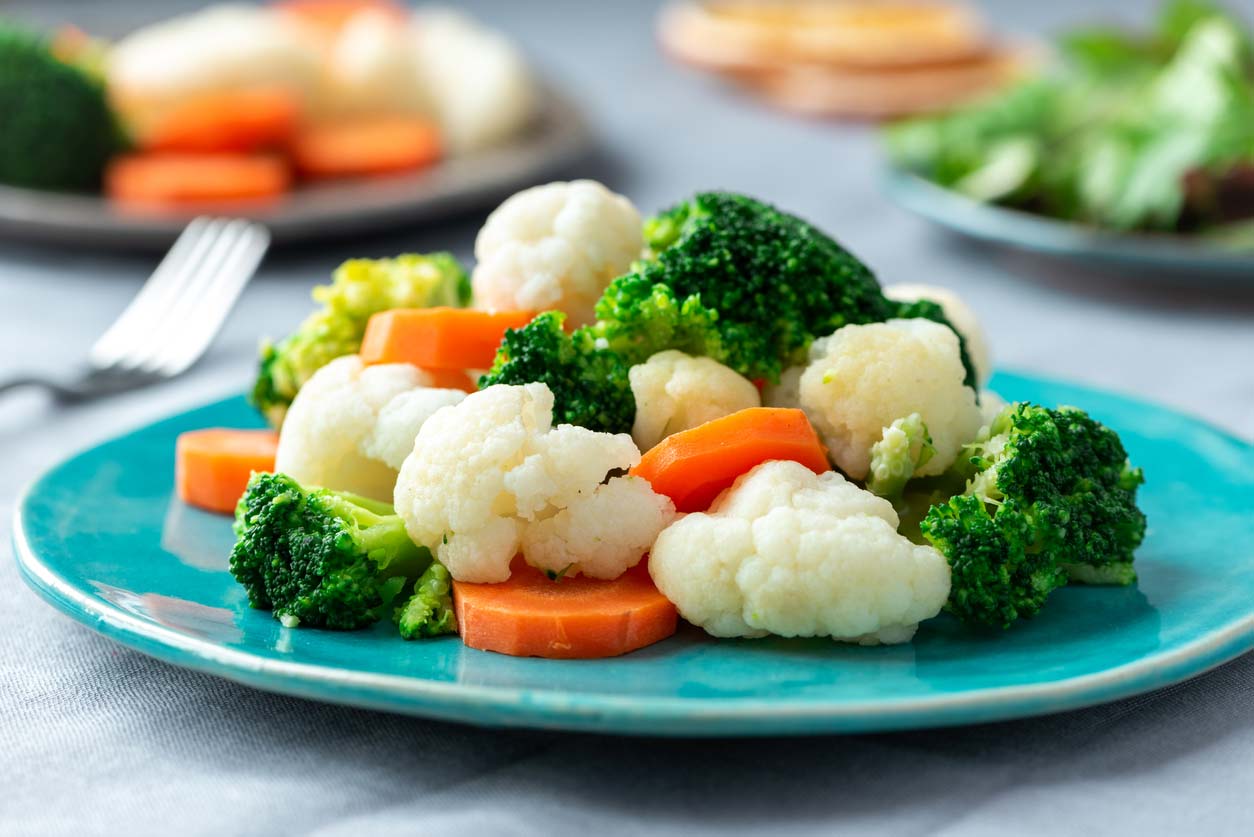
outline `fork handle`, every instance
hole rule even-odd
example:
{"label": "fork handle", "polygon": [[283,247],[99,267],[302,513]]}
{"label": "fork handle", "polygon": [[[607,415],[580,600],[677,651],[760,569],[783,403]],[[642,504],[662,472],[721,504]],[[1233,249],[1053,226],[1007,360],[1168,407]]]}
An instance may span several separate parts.
{"label": "fork handle", "polygon": [[19,375],[4,381],[0,381],[0,395],[7,393],[12,389],[20,389],[24,387],[39,387],[47,390],[57,398],[74,398],[74,390],[57,383],[53,380],[32,375]]}

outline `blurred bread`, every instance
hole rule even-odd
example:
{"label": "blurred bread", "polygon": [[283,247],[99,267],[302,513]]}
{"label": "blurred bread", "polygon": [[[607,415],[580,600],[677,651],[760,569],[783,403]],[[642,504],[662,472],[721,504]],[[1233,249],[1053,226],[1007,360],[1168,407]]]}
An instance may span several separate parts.
{"label": "blurred bread", "polygon": [[737,78],[737,82],[759,93],[768,101],[787,110],[807,115],[880,119],[946,109],[981,96],[1020,75],[1033,63],[1032,54],[1026,50],[1005,48],[991,50],[973,58],[941,64],[890,68],[868,69],[828,66],[798,66],[745,74]]}
{"label": "blurred bread", "polygon": [[682,0],[665,8],[659,19],[659,37],[665,49],[681,60],[713,70],[756,71],[800,64],[832,64],[848,67],[886,67],[947,62],[969,58],[985,50],[986,36],[980,20],[966,6],[934,0],[775,0],[766,2],[746,0]]}

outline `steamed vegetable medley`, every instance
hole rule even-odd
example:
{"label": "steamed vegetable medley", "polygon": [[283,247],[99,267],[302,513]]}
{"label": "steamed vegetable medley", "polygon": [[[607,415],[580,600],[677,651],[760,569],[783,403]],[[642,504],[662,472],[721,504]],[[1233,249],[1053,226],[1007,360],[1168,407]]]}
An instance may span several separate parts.
{"label": "steamed vegetable medley", "polygon": [[697,195],[644,221],[628,200],[591,181],[549,184],[514,195],[489,217],[476,242],[477,265],[469,278],[448,254],[348,262],[314,298],[322,304],[293,335],[265,345],[253,400],[279,430],[272,468],[248,475],[270,436],[257,431],[221,431],[179,451],[179,485],[184,497],[226,511],[239,492],[230,568],[252,601],[290,627],[357,629],[388,619],[409,639],[456,632],[472,647],[522,655],[589,657],[626,653],[669,636],[680,617],[717,637],[818,636],[863,644],[902,643],[943,610],[975,629],[1005,629],[1045,608],[1053,591],[1069,584],[1130,584],[1146,521],[1135,500],[1142,473],[1131,465],[1117,435],[1077,408],[1005,402],[987,388],[989,353],[975,314],[951,292],[914,284],[882,288],[866,266],[815,226],[745,195],[711,192]]}

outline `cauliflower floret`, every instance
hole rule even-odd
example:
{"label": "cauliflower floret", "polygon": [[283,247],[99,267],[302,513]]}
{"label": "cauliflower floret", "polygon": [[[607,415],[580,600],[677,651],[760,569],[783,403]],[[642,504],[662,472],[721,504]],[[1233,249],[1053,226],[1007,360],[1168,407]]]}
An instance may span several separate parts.
{"label": "cauliflower floret", "polygon": [[440,411],[422,426],[396,483],[394,502],[413,541],[430,547],[456,580],[475,582],[500,582],[510,577],[510,562],[520,550],[528,564],[552,572],[614,579],[636,564],[675,514],[671,500],[655,493],[645,479],[606,475],[633,467],[641,454],[626,434],[607,434],[569,425],[552,427],[553,394],[544,383],[522,386],[496,385],[471,395],[454,408]]}
{"label": "cauliflower floret", "polygon": [[963,385],[965,374],[960,358],[958,338],[950,328],[925,319],[903,319],[865,325],[848,325],[812,345],[810,361],[800,379],[800,404],[820,433],[834,462],[849,477],[860,480],[867,477],[872,446],[882,438],[883,430],[899,418],[918,413],[931,436],[936,453],[916,470],[915,476],[939,475],[955,461],[963,445],[973,440],[983,421],[973,390]]}
{"label": "cauliflower floret", "polygon": [[641,451],[648,450],[668,436],[744,409],[762,406],[758,390],[751,382],[728,367],[708,357],[693,357],[674,349],[656,353],[645,363],[633,366],[629,371],[629,380],[637,407],[631,436]]}
{"label": "cauliflower floret", "polygon": [[321,83],[322,61],[317,40],[288,22],[286,16],[272,9],[225,3],[140,28],[123,38],[110,51],[107,67],[108,87],[130,122],[139,122],[141,129],[152,119],[190,94],[277,84],[302,95],[306,102],[316,97]]}
{"label": "cauliflower floret", "polygon": [[403,27],[399,27],[395,15],[378,9],[367,8],[351,16],[340,30],[329,50],[324,110],[329,115],[394,112],[429,113],[433,108],[426,85],[422,81],[411,41]]}
{"label": "cauliflower floret", "polygon": [[511,137],[527,125],[536,111],[539,98],[535,82],[520,51],[503,35],[485,28],[467,15],[452,9],[426,8],[414,14],[411,37],[419,75],[433,103],[448,147],[455,153],[474,151],[491,146]]}
{"label": "cauliflower floret", "polygon": [[975,313],[967,303],[953,291],[947,288],[922,284],[905,283],[885,287],[882,292],[889,299],[901,302],[912,302],[920,300],[927,300],[940,305],[946,317],[965,339],[967,351],[975,370],[977,383],[981,386],[987,382],[992,373],[990,352],[986,335]]}
{"label": "cauliflower floret", "polygon": [[643,248],[640,214],[630,201],[592,180],[557,182],[528,189],[511,196],[490,215],[475,240],[476,267],[472,277],[476,306],[487,309],[542,311],[556,308],[566,312],[572,325],[586,324],[594,319],[594,305],[612,279],[626,272]]}
{"label": "cauliflower floret", "polygon": [[949,596],[950,572],[946,559],[930,546],[917,545],[895,532],[899,520],[890,503],[856,487],[834,471],[819,476],[796,462],[776,461],[761,464],[737,480],[706,513],[689,514],[663,531],[650,551],[649,570],[660,591],[677,606],[681,616],[715,636],[829,636],[837,640],[869,644],[906,642],[913,636],[919,622],[937,615]]}
{"label": "cauliflower floret", "polygon": [[283,426],[276,456],[275,470],[289,475],[302,484],[347,491],[380,500],[391,500],[399,468],[411,449],[420,426],[442,407],[460,402],[466,395],[459,390],[431,389],[431,377],[410,364],[386,364],[365,366],[356,354],[334,360],[316,372],[295,397]]}

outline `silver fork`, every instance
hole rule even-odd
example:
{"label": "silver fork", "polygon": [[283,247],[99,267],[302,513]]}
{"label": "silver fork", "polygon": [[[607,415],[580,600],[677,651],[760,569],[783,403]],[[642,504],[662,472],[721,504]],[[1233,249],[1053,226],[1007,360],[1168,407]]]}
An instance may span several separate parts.
{"label": "silver fork", "polygon": [[41,386],[65,401],[81,401],[126,391],[175,377],[185,371],[201,357],[221,328],[229,312],[260,263],[271,239],[267,228],[250,220],[200,217],[190,222],[131,303],[90,349],[83,368],[74,375],[61,380],[40,375],[24,375],[0,383],[0,393],[23,386]]}

